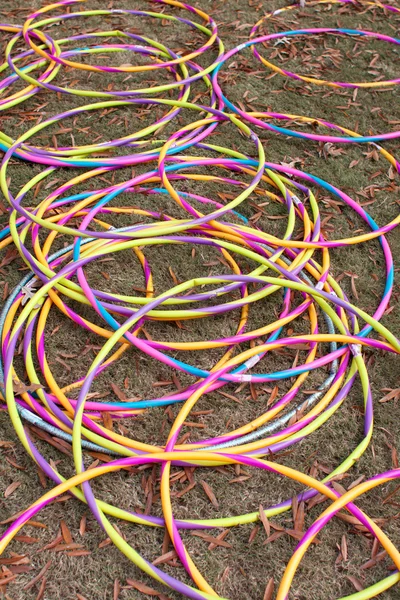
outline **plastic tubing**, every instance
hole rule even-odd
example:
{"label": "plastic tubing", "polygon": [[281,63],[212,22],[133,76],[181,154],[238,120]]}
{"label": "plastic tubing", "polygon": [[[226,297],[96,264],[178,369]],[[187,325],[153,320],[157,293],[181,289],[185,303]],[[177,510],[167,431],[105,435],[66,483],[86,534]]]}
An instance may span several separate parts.
{"label": "plastic tubing", "polygon": [[[366,36],[381,40],[389,43],[400,44],[400,40],[381,34],[373,32],[353,29],[340,29],[324,28],[309,30],[297,30],[282,32],[261,37],[257,35],[261,26],[274,17],[298,9],[300,5],[295,3],[266,14],[254,25],[250,33],[250,38],[254,56],[263,64],[272,70],[282,75],[290,77],[299,81],[303,81],[314,84],[353,89],[358,88],[377,88],[395,85],[400,83],[400,78],[383,81],[353,83],[349,82],[334,82],[311,77],[302,76],[280,68],[275,65],[261,56],[257,49],[257,44],[272,39],[284,37],[288,37],[300,35],[332,33],[336,35],[343,35]],[[390,15],[390,13],[400,14],[400,9],[394,6],[367,0],[334,0],[330,3],[329,0],[312,0],[307,3],[307,7],[322,6],[325,4],[336,4],[340,6],[354,6],[356,9],[361,7],[379,9]]]}
{"label": "plastic tubing", "polygon": [[[183,63],[187,63],[200,56],[217,42],[219,54],[223,53],[224,48],[217,35],[218,31],[215,22],[204,12],[189,5],[173,0],[148,0],[156,4],[168,5],[183,9],[202,18],[205,26],[187,19],[160,12],[114,9],[87,11],[59,15],[36,22],[38,17],[54,9],[86,2],[86,0],[66,0],[58,3],[49,5],[30,15],[23,25],[22,34],[26,42],[35,53],[51,62],[93,72],[114,72],[133,73],[172,68]],[[208,38],[201,48],[187,55],[178,57],[160,64],[133,66],[119,66],[113,67],[74,62],[60,56],[61,52],[56,40],[52,39],[52,48],[50,52],[35,43],[31,30],[37,31],[43,26],[57,22],[75,18],[95,16],[120,16],[125,14],[143,17],[149,17],[161,20],[164,19],[188,26],[192,29],[199,31]],[[23,79],[32,85],[39,85],[53,91],[58,91],[81,96],[105,97],[114,96],[131,96],[135,94],[155,94],[198,79],[213,71],[214,62],[205,69],[181,82],[136,90],[107,92],[72,88],[65,88],[37,81],[28,74],[14,65],[15,72]],[[10,53],[12,46],[9,45],[6,50],[6,55]],[[149,43],[158,44],[144,37]]]}
{"label": "plastic tubing", "polygon": [[[299,115],[284,114],[275,112],[261,112],[257,113],[245,111],[230,101],[224,94],[218,82],[219,72],[231,58],[247,48],[251,48],[254,54],[259,60],[264,61],[257,49],[259,43],[263,43],[266,39],[258,35],[260,27],[270,19],[283,13],[299,9],[299,4],[292,4],[264,15],[251,30],[249,41],[241,44],[225,53],[219,60],[213,74],[213,86],[218,96],[225,106],[251,123],[273,132],[298,138],[331,143],[377,142],[398,138],[400,134],[399,130],[391,132],[366,136],[359,134],[339,125],[330,122],[324,119]],[[348,135],[335,136],[312,133],[290,129],[265,122],[265,119],[292,120],[326,127]],[[376,8],[399,14],[400,10],[393,6],[372,2],[348,0],[335,0],[331,3],[326,0],[315,2],[307,2],[307,7],[318,6],[326,4],[334,4],[359,7]]]}
{"label": "plastic tubing", "polygon": [[[0,540],[0,554],[28,519],[66,490],[88,506],[117,548],[149,575],[189,598],[219,598],[195,564],[181,538],[180,529],[210,529],[254,522],[261,518],[258,512],[204,520],[176,520],[171,503],[170,466],[211,467],[236,464],[263,469],[294,480],[303,486],[297,501],[307,501],[319,492],[332,502],[299,543],[281,581],[278,599],[286,600],[298,564],[316,534],[343,507],[379,541],[399,569],[400,553],[379,527],[353,503],[360,494],[399,477],[399,470],[385,473],[341,495],[331,487],[332,480],[348,471],[367,449],[373,430],[373,399],[362,347],[400,353],[400,341],[379,322],[389,303],[393,286],[393,261],[385,234],[398,226],[399,216],[382,227],[345,193],[322,179],[287,166],[267,162],[260,140],[244,121],[259,125],[275,113],[230,114],[220,110],[226,102],[217,85],[218,66],[211,81],[207,73],[179,57],[169,69],[192,67],[211,90],[211,106],[160,98],[131,98],[128,103],[166,106],[170,113],[182,108],[202,113],[202,117],[178,130],[150,150],[140,149],[134,156],[89,157],[98,147],[40,148],[26,144],[31,137],[48,126],[78,112],[63,113],[9,142],[0,172],[0,185],[10,205],[9,225],[0,236],[0,249],[13,242],[30,272],[15,289],[0,316],[1,348],[0,370],[4,384],[4,396],[13,426],[26,451],[57,485],[17,518]],[[364,437],[341,463],[320,482],[300,472],[263,458],[271,452],[278,454],[324,426],[345,401],[357,377],[363,390]],[[189,415],[202,396],[232,383],[282,382],[293,378],[287,391],[250,422],[212,438],[183,443],[178,440]],[[95,379],[132,347],[195,380],[185,388],[160,398],[127,402],[94,402],[89,396]],[[378,238],[384,257],[386,283],[372,316],[351,303],[331,274],[329,249],[366,242]],[[54,309],[81,327],[103,338],[103,343],[84,376],[62,388],[58,384],[47,359],[45,332],[50,311]],[[135,514],[96,498],[89,482],[95,477],[144,464],[160,464],[162,517]],[[195,276],[156,295],[147,247],[210,247],[223,259],[225,270],[205,276]],[[194,584],[186,585],[151,564],[123,539],[108,518],[112,517],[147,526],[166,528],[178,556]],[[141,337],[147,320],[204,319],[229,312],[238,313],[236,332],[197,341],[160,340]],[[148,409],[174,403],[182,403],[164,444],[155,445],[118,434],[100,424],[105,411],[114,419],[132,417]],[[119,294],[91,286],[88,266],[122,252],[133,252],[143,271],[144,287],[143,296]],[[312,189],[316,186],[331,193],[357,213],[371,231],[343,240],[326,240],[322,232],[319,205]],[[21,420],[26,418],[51,433],[71,442],[76,475],[67,480],[39,451]],[[35,21],[39,11],[23,28],[24,39],[41,58],[27,70],[50,64],[43,81],[65,65],[76,66],[69,58],[75,51],[61,52],[60,45],[37,29],[54,20]],[[252,193],[283,205],[288,215],[282,236],[270,235],[243,213]],[[208,142],[206,137],[224,122],[249,138],[257,158]],[[24,205],[29,193],[46,180],[58,166],[93,167],[72,176],[28,210]],[[14,195],[9,188],[8,164],[13,155],[47,165]],[[260,372],[263,360],[274,351],[300,345],[307,353],[288,368],[273,372]],[[174,215],[137,206],[115,206],[116,201],[131,193],[170,198]],[[277,295],[281,304],[276,320],[252,331],[248,329],[252,307]],[[124,166],[150,163],[150,169],[116,184],[98,188],[96,180]],[[225,203],[180,188],[196,182],[232,188],[236,191]],[[176,357],[176,353],[222,348],[212,367],[200,368]],[[365,600],[398,583],[398,572],[350,597],[354,600]],[[298,400],[305,382],[317,369],[330,368],[318,390],[306,399]],[[83,450],[122,457],[90,470],[84,469]],[[21,334],[24,365],[29,383],[36,389],[17,392],[16,384],[23,382],[15,356]],[[289,498],[264,510],[266,517],[289,511],[293,501]],[[296,322],[306,315],[310,332],[286,333],[285,327]],[[124,214],[138,223],[115,229],[109,220]],[[344,132],[358,142],[357,134],[318,119],[318,124]],[[392,155],[374,145],[398,173],[400,165]],[[74,192],[73,187],[92,183],[95,189]],[[112,149],[125,144],[123,138],[106,143]],[[82,110],[96,110],[110,104],[98,103]],[[52,247],[66,242],[68,246],[54,253]],[[182,94],[189,82],[179,79]],[[71,390],[78,390],[77,401],[69,397]],[[13,76],[5,81],[4,88],[16,81]],[[17,55],[15,63],[32,54]],[[162,59],[171,62],[164,47]],[[324,342],[330,350],[318,353]],[[79,308],[90,307],[90,317]],[[171,0],[167,3],[188,8]]]}

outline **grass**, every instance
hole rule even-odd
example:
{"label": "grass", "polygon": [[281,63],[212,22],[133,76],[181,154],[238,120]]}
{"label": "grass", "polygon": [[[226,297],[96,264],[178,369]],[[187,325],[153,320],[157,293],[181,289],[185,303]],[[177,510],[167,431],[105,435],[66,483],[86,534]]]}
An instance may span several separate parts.
{"label": "grass", "polygon": [[[52,503],[38,518],[44,528],[28,526],[21,533],[34,539],[13,542],[9,550],[29,557],[30,572],[21,573],[3,594],[6,600],[31,600],[40,597],[40,583],[24,590],[24,586],[51,560],[44,596],[45,600],[112,600],[117,579],[122,588],[130,578],[164,591],[105,541],[105,536],[83,505],[65,496],[62,502]],[[232,101],[245,104],[247,108],[321,117],[364,133],[390,131],[400,125],[399,89],[349,91],[309,85],[269,74],[246,50],[220,72],[224,91]],[[291,163],[330,182],[361,202],[371,201],[367,210],[382,225],[399,212],[399,190],[397,179],[389,180],[389,164],[369,146],[334,146],[331,154],[320,145],[259,131],[269,161]],[[221,596],[236,600],[261,598],[271,576],[278,582],[297,542],[286,535],[266,545],[264,529],[249,525],[231,529],[225,539],[232,547],[209,550],[207,542],[186,532],[182,536],[196,564]],[[366,586],[387,575],[390,561],[385,559],[369,570],[359,569],[371,556],[372,540],[336,519],[318,536],[321,543],[310,548],[293,583],[293,600],[326,600],[354,593],[354,576]],[[349,38],[321,37],[298,38],[290,47],[279,45],[260,49],[263,55],[291,70],[346,81],[396,76],[396,53],[394,47],[372,40],[355,41]],[[297,484],[245,468],[251,479],[231,483],[239,474],[230,467],[222,472],[197,469],[194,474],[196,486],[182,497],[173,499],[176,516],[206,518],[253,511],[292,496],[301,489]],[[347,487],[361,476],[368,477],[393,467],[393,454],[387,443],[400,450],[397,400],[378,403],[386,388],[398,388],[398,357],[367,351],[366,356],[375,402],[375,430],[371,446],[342,483]],[[327,424],[282,458],[286,464],[321,476],[341,462],[362,438],[362,394],[357,383],[343,406]],[[0,518],[1,522],[37,499],[51,484],[43,480],[17,440],[6,412],[0,412]],[[372,313],[383,290],[383,262],[378,242],[332,250],[332,269],[351,301]],[[380,9],[366,12],[332,6],[309,7],[301,14],[294,11],[271,22],[266,31],[305,27],[360,27],[396,36],[400,26],[399,18],[387,18]],[[62,385],[84,374],[94,356],[94,351],[82,354],[89,344],[99,343],[97,338],[75,327],[54,309],[50,315],[46,345],[49,358],[73,350],[79,357],[64,360],[68,368],[53,359],[49,364]],[[153,382],[172,378],[170,370],[131,349],[97,381],[93,389],[114,399],[112,381],[135,397],[154,395]],[[206,266],[215,261],[215,251],[200,249],[193,258],[189,248],[167,248],[146,249],[158,293],[172,286],[170,266],[180,281],[206,272],[221,272],[222,264]],[[247,40],[251,26],[267,11],[283,2],[192,0],[218,21],[220,36],[229,48]],[[125,108],[103,116],[83,115],[73,125],[74,143],[68,133],[57,135],[58,145],[83,144],[100,136],[98,142],[123,135],[154,121],[155,111],[144,109],[139,115]],[[252,400],[248,388],[239,393],[240,405],[216,393],[200,399],[198,410],[215,412],[196,418],[206,429],[194,429],[192,437],[216,434],[246,422],[261,414],[264,395]],[[145,510],[147,497],[144,489],[152,471],[124,472],[98,479],[92,487],[98,497],[130,510]],[[126,252],[113,257],[115,261],[86,269],[90,284],[125,292],[143,284],[142,273],[133,254]],[[42,93],[0,117],[1,129],[12,136],[23,133],[33,122],[24,121],[24,115],[45,104],[36,114],[44,118],[86,102],[81,99]],[[211,320],[185,323],[187,330],[163,323],[149,323],[148,333],[158,339],[190,340],[224,335],[235,330],[236,316],[229,313]],[[386,519],[385,530],[396,545],[400,547],[399,496],[393,496],[392,503],[382,504],[382,499],[395,489],[385,485],[358,502],[370,516]],[[135,28],[175,49],[192,41],[190,32],[171,24],[161,27],[152,20],[120,17],[111,26]],[[135,439],[162,443],[175,408],[157,409],[123,425]],[[161,555],[163,531],[118,523],[123,535],[150,561]],[[319,191],[328,236],[344,237],[364,225],[346,208],[340,214],[331,207],[329,194]],[[58,536],[63,519],[75,541],[91,553],[78,557],[42,548]],[[119,203],[166,211],[179,217],[184,214],[165,197],[128,194]],[[0,9],[1,22],[20,22],[41,3],[35,0],[27,5],[20,0],[3,0]],[[270,203],[257,225],[276,235],[282,234],[285,221],[268,217],[283,215],[281,207]],[[10,189],[17,190],[42,168],[12,161]],[[249,145],[229,124],[220,128],[212,141],[245,151]],[[40,450],[67,476],[72,474],[70,457],[38,440]],[[274,319],[275,299],[251,310],[249,327],[253,328]],[[1,270],[2,290],[11,289],[24,274],[18,258]],[[105,86],[104,78],[65,71],[59,81],[79,80],[76,85],[98,89]],[[399,336],[399,285],[396,279],[391,312],[382,318],[383,324]],[[218,192],[236,192],[218,184],[190,183],[184,189],[217,198]],[[210,366],[220,354],[199,352],[187,358],[200,367]],[[292,364],[293,353],[271,356],[267,367],[272,370]],[[400,251],[400,238],[397,229],[388,236],[398,274]],[[129,586],[119,592],[119,600],[141,599],[149,596]],[[215,509],[205,494],[200,481],[205,479],[215,492],[219,506]],[[60,170],[49,178],[59,184],[77,174],[77,170]],[[161,566],[169,573],[189,583],[184,569],[173,564]],[[36,144],[51,144],[56,125],[33,139]],[[336,562],[344,534],[348,545],[348,560]],[[291,512],[271,521],[274,525],[293,526]],[[125,82],[115,76],[114,85],[142,85],[145,76]],[[310,525],[321,511],[321,504],[306,513],[306,525]],[[95,18],[87,22],[87,29],[112,27]],[[400,142],[395,140],[383,146],[399,157]],[[400,599],[400,590],[394,589],[380,596],[386,600]],[[151,513],[162,514],[156,488]],[[71,29],[68,23],[53,29],[59,38]],[[183,110],[180,124],[193,121],[193,113]],[[193,86],[192,97],[206,92],[201,82]],[[3,494],[11,483],[21,483],[7,499]],[[116,172],[114,181],[126,179],[131,170]],[[244,209],[248,217],[256,212],[249,202]],[[127,8],[132,3],[120,1],[110,5]],[[123,216],[113,224],[121,227],[128,222]],[[188,482],[174,484],[174,491],[181,491]],[[78,530],[86,517],[86,530],[83,536]],[[174,121],[159,137],[175,130]],[[127,62],[127,57],[115,55],[113,61]],[[355,291],[348,272],[356,274]],[[135,6],[148,7],[146,2],[135,2]],[[99,4],[89,0],[88,8]],[[179,598],[169,591],[168,598]]]}

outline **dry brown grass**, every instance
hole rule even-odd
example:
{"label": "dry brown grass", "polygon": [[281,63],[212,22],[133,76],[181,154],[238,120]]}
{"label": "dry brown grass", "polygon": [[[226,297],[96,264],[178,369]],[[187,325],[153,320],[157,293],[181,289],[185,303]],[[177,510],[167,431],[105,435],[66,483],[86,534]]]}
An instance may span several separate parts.
{"label": "dry brown grass", "polygon": [[[124,585],[127,578],[138,579],[161,591],[161,587],[145,576],[111,545],[102,546],[105,536],[83,505],[71,499],[48,506],[39,517],[45,528],[26,527],[22,533],[39,539],[31,544],[14,540],[9,551],[30,555],[32,571],[19,575],[15,583],[8,586],[6,600],[34,600],[38,595],[40,583],[25,591],[24,586],[51,559],[44,599],[49,600],[76,600],[80,594],[88,600],[112,600],[115,579]],[[390,130],[390,122],[400,122],[399,90],[346,92],[306,86],[279,77],[252,77],[245,68],[262,69],[247,52],[236,69],[225,69],[224,85],[228,97],[241,102],[247,89],[251,108],[319,116],[364,132]],[[266,545],[262,526],[250,544],[248,540],[255,525],[232,528],[226,538],[231,548],[219,547],[209,552],[207,542],[186,532],[182,536],[195,562],[220,595],[234,600],[260,600],[270,576],[278,582],[297,542],[286,535]],[[372,569],[361,571],[359,567],[369,559],[373,542],[336,519],[319,536],[320,544],[313,547],[306,555],[293,586],[292,600],[328,600],[355,592],[349,577],[357,577],[365,586],[385,576],[391,561],[385,560]],[[173,504],[178,517],[204,518],[247,513],[294,495],[301,487],[291,482],[246,468],[252,477],[244,482],[229,483],[235,476],[232,468],[226,474],[198,468],[195,473],[196,487]],[[355,197],[372,183],[384,182],[388,165],[365,154],[367,147],[346,148],[342,155],[321,157],[320,146],[262,133],[268,159],[273,162],[299,160],[300,168],[320,176]],[[367,477],[392,467],[388,438],[399,450],[398,405],[395,401],[379,404],[383,389],[399,386],[399,358],[371,351],[367,356],[375,403],[375,432],[370,448],[342,482],[347,486],[362,475]],[[362,439],[361,390],[357,383],[343,406],[329,422],[281,460],[301,470],[309,470],[315,461],[330,469],[339,464]],[[0,412],[0,439],[12,444],[0,447],[0,521],[29,505],[44,492],[36,468],[18,443],[6,412]],[[383,290],[383,265],[378,243],[372,242],[368,244],[332,251],[333,271],[338,278],[348,268],[359,275],[355,285],[360,299],[355,299],[348,276],[340,281],[352,301],[371,312]],[[221,36],[229,48],[245,40],[250,27],[265,11],[283,4],[277,0],[266,2],[192,0],[219,21]],[[96,383],[94,390],[111,392],[110,381],[120,385],[128,375],[130,395],[154,395],[153,380],[170,379],[170,371],[131,350]],[[170,265],[181,281],[204,272],[204,264],[213,260],[213,251],[201,250],[193,260],[188,249],[153,248],[146,252],[154,273],[158,293],[171,286]],[[262,409],[244,389],[240,406],[215,393],[201,399],[198,410],[214,410],[214,414],[200,418],[207,428],[194,432],[192,437],[223,432],[229,418],[233,427],[254,418]],[[98,479],[92,486],[97,496],[124,508],[145,510],[146,497],[141,486],[141,476],[122,472]],[[395,64],[381,43],[362,42],[365,53],[349,60],[344,53],[351,52],[353,41],[341,39],[337,45],[343,56],[334,78],[345,80],[368,78],[368,63],[377,51],[385,58],[376,65],[390,77]],[[189,322],[185,331],[168,324],[153,323],[147,328],[161,339],[185,340],[206,338],[209,326],[213,337],[235,331],[235,316],[230,314],[205,322]],[[331,12],[318,15],[310,8],[300,20],[300,26],[338,25],[373,29],[394,35],[392,26],[399,28],[400,21],[371,15],[339,15],[334,7]],[[385,486],[359,501],[370,516],[387,518],[385,529],[396,545],[400,547],[399,496],[393,498],[393,505],[381,503],[394,486]],[[48,354],[83,348],[91,338],[54,311],[49,318],[49,330],[60,324],[58,336],[47,338]],[[132,285],[142,285],[142,275],[133,256],[123,252],[111,263],[104,263],[104,271],[109,270],[114,290],[131,290]],[[124,535],[150,561],[161,555],[163,531],[118,523]],[[162,443],[161,423],[168,418],[163,409],[156,409],[126,425],[136,439]],[[91,553],[80,557],[71,557],[62,552],[38,551],[58,536],[63,519],[75,540]],[[378,191],[376,201],[367,208],[381,225],[398,212],[398,187],[391,192]],[[42,3],[2,0],[0,11],[1,21],[18,21]],[[51,366],[61,384],[84,374],[93,356],[87,355],[78,361],[68,360],[71,373],[55,362]],[[150,21],[145,23],[146,32],[173,47],[187,34],[171,25],[156,31]],[[78,121],[106,139],[122,134],[113,123],[83,117]],[[10,170],[13,190],[20,188],[39,168],[16,161]],[[348,210],[330,220],[336,234],[345,235],[362,225]],[[76,105],[76,98],[56,99],[44,93],[45,117]],[[69,457],[39,441],[39,447],[46,457],[59,461],[58,467],[66,476],[72,474]],[[251,328],[274,318],[273,300],[251,310]],[[399,285],[396,279],[393,301],[394,310],[383,318],[383,324],[399,335]],[[14,134],[22,112],[29,109],[31,100],[13,110],[10,119],[0,117],[1,129]],[[147,208],[156,206],[177,212],[164,196],[135,197],[135,203]],[[246,149],[243,139],[227,126],[217,140],[224,145]],[[18,260],[5,268],[2,277],[12,288],[21,277]],[[388,238],[399,270],[400,237],[396,229]],[[343,534],[348,543],[348,560],[334,565]],[[94,265],[87,270],[90,283],[104,286],[107,282]],[[211,365],[217,353],[196,354],[192,362],[205,367]],[[221,190],[217,185],[193,185],[185,187],[210,196]],[[119,600],[131,600],[148,597],[132,588],[120,590]],[[205,479],[217,496],[219,508],[212,506],[200,484]],[[281,222],[264,219],[258,223],[270,232],[281,233]],[[301,59],[304,42],[295,43],[300,54],[287,65],[304,71]],[[170,574],[189,582],[182,567],[164,566]],[[291,528],[293,516],[289,513],[271,521]],[[276,356],[268,363],[271,370],[285,366],[284,357]],[[7,498],[3,498],[5,489],[16,480],[22,484]],[[305,515],[308,526],[322,509],[319,505]],[[388,600],[400,598],[398,587],[381,596]],[[400,143],[396,140],[384,146],[399,156]],[[84,537],[78,532],[82,517],[87,516],[87,528]],[[155,119],[153,111],[143,115],[140,126]],[[87,142],[85,132],[74,134],[76,144]],[[132,127],[138,126],[131,113],[124,109],[119,114],[128,116]],[[156,499],[152,507],[153,514],[161,514],[160,502]],[[286,23],[288,29],[299,27],[292,16]],[[318,57],[323,49],[318,40],[313,56]],[[92,77],[91,86],[101,85],[103,79]],[[58,173],[60,179],[70,178],[71,171]],[[204,90],[201,84],[195,84],[193,95]],[[183,113],[182,122],[194,118],[190,113]],[[353,160],[360,160],[356,168],[348,168]],[[276,214],[280,214],[280,207],[269,206]],[[56,34],[60,37],[66,29],[63,25]],[[121,7],[132,3],[114,1]],[[59,143],[72,143],[59,137]]]}

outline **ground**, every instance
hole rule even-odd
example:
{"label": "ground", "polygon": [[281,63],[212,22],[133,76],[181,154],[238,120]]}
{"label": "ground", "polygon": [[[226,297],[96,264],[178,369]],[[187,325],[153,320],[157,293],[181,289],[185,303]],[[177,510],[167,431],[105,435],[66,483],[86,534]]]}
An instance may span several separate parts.
{"label": "ground", "polygon": [[[27,526],[8,550],[27,556],[28,572],[20,572],[3,597],[12,600],[29,600],[42,597],[46,600],[133,600],[149,596],[128,584],[127,579],[140,581],[159,591],[164,590],[143,574],[113,547],[83,505],[65,496],[38,515],[39,526]],[[226,96],[250,110],[269,110],[322,118],[366,134],[394,130],[400,126],[399,88],[353,91],[297,82],[267,70],[246,50],[222,69],[221,82]],[[398,177],[393,175],[385,158],[369,146],[327,146],[259,131],[269,161],[291,163],[330,182],[366,206],[379,225],[386,223],[399,212]],[[233,599],[260,599],[271,576],[278,582],[297,542],[287,534],[265,545],[265,530],[254,524],[232,528],[225,539],[230,546],[208,550],[208,542],[187,532],[182,536],[198,567],[222,597]],[[359,568],[371,558],[372,540],[341,520],[333,520],[318,537],[320,543],[309,550],[293,583],[293,600],[326,600],[355,593],[355,586],[367,586],[385,576],[392,563],[386,558],[370,569]],[[282,44],[259,49],[264,56],[288,69],[340,81],[361,81],[381,76],[388,79],[398,76],[399,53],[393,45],[375,40],[358,40],[330,35],[298,38],[290,47]],[[220,472],[198,468],[194,474],[196,485],[190,492],[173,501],[177,516],[203,518],[246,513],[293,496],[301,488],[295,483],[245,468],[248,479],[237,478],[233,469]],[[379,403],[388,390],[399,388],[399,357],[369,350],[366,357],[374,397],[375,425],[371,446],[342,482],[346,488],[361,476],[368,477],[396,466],[400,441],[398,427],[398,398]],[[340,463],[361,440],[363,435],[361,387],[357,383],[343,406],[328,423],[279,460],[320,477]],[[7,519],[34,501],[52,485],[42,477],[16,438],[6,411],[0,411],[0,519],[4,528]],[[332,250],[332,270],[353,303],[372,314],[384,289],[383,259],[378,242]],[[263,25],[262,32],[317,27],[349,27],[399,36],[400,19],[380,9],[368,10],[309,4],[303,12],[293,11]],[[83,352],[98,339],[72,326],[70,321],[54,311],[50,314],[46,344],[54,375],[62,386],[84,374],[96,351]],[[228,49],[246,40],[253,24],[271,9],[285,5],[279,0],[193,0],[193,4],[211,15],[219,25],[219,34]],[[133,352],[125,354],[96,384],[94,390],[115,399],[111,387],[112,381],[132,396],[154,396],[154,381],[171,381],[171,371]],[[159,293],[173,284],[170,268],[180,281],[214,269],[215,254],[210,250],[192,251],[174,248],[154,248],[145,252],[155,274],[155,288]],[[199,401],[198,410],[215,411],[195,418],[206,427],[194,430],[190,439],[223,431],[229,419],[231,428],[247,422],[260,413],[262,398],[254,399],[247,388],[236,394],[241,404],[215,393]],[[115,138],[154,121],[156,109],[143,110],[139,117],[125,107],[99,118],[85,115],[74,121],[73,145]],[[131,27],[176,50],[193,41],[191,32],[165,21],[162,26],[151,19],[118,17],[118,23],[98,17],[79,23],[58,26],[57,38],[79,31]],[[126,509],[146,510],[146,483],[151,471],[136,474],[123,472],[102,478],[93,485],[98,497]],[[25,115],[48,117],[87,100],[42,93],[0,116],[1,130],[15,137],[33,123]],[[144,284],[136,259],[125,251],[109,263],[87,269],[88,280],[94,285],[125,291]],[[224,335],[236,327],[235,315],[229,313],[212,321],[189,322],[186,329],[150,322],[147,333],[160,339],[191,340],[212,336]],[[385,519],[384,528],[395,545],[400,546],[399,492],[383,502],[396,488],[388,484],[358,501],[371,517]],[[352,235],[362,224],[351,211],[328,203],[333,196],[319,192],[327,237]],[[121,531],[149,561],[162,555],[163,531],[120,523]],[[163,409],[156,409],[123,426],[137,439],[163,443],[163,423],[172,416]],[[400,235],[396,229],[387,236],[395,262],[394,296],[381,322],[395,334],[400,335],[399,286]],[[0,7],[0,22],[18,22],[41,5],[40,1],[3,0]],[[4,298],[25,273],[18,258],[8,262],[5,250],[0,257],[0,282]],[[75,542],[81,544],[86,553],[79,557],[43,548],[59,536],[62,521]],[[231,124],[220,128],[212,142],[245,151],[250,147]],[[12,160],[10,189],[17,190],[42,168]],[[282,207],[272,203],[257,223],[269,232],[282,234],[284,220],[269,218],[284,215]],[[102,76],[89,77],[68,69],[59,79],[95,89],[109,85]],[[163,210],[182,216],[164,196],[141,196],[134,201],[143,208]],[[39,440],[40,449],[67,475],[72,474],[69,456]],[[193,183],[185,189],[218,199],[218,193],[234,193],[227,185]],[[274,300],[251,312],[250,325],[256,327],[274,318]],[[71,144],[70,132],[60,134],[55,126],[34,137],[36,144],[51,144],[56,131],[58,145]],[[51,560],[43,597],[38,584],[24,587]],[[294,354],[283,353],[270,359],[269,369],[283,368],[293,362]],[[49,187],[69,179],[79,171],[60,170],[50,177]],[[210,504],[200,481],[205,479],[217,496],[218,508]],[[199,353],[192,362],[205,367],[213,362],[215,353]],[[274,526],[293,527],[292,512],[272,520]],[[161,566],[167,571],[187,582],[183,568],[171,565]],[[399,156],[400,142],[395,140],[381,144],[395,156]],[[310,525],[321,511],[321,504],[306,512],[306,525]],[[204,84],[193,85],[192,98],[206,98]],[[124,180],[129,170],[103,176],[108,181]],[[380,597],[386,599],[400,598],[398,586]],[[132,2],[113,0],[107,7],[132,7]],[[151,513],[161,513],[156,487]],[[258,210],[249,203],[242,211],[250,217]],[[180,118],[181,124],[194,120],[188,110]],[[339,555],[344,543],[348,544],[345,560],[337,561]],[[5,491],[15,482],[20,484],[5,498]],[[144,78],[139,76],[128,83],[143,85]],[[148,7],[148,2],[134,1],[135,8]],[[112,56],[121,64],[128,61],[127,56]],[[122,215],[114,224],[121,226],[128,222]],[[102,3],[89,1],[86,6],[98,8]],[[56,359],[73,351],[73,358]],[[114,87],[124,84],[115,76]],[[163,391],[173,391],[174,382]],[[179,595],[167,592],[169,599]],[[187,483],[175,485],[182,490]]]}

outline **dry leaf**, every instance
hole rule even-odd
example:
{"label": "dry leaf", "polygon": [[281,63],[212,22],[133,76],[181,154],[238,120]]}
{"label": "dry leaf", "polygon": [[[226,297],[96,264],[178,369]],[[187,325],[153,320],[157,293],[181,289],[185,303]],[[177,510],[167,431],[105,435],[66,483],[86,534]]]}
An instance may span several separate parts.
{"label": "dry leaf", "polygon": [[50,567],[53,561],[49,560],[41,570],[38,575],[37,575],[29,582],[24,586],[23,590],[28,590],[41,580]]}
{"label": "dry leaf", "polygon": [[86,515],[83,515],[80,522],[79,532],[82,537],[85,534],[86,530],[86,525],[87,519]]}
{"label": "dry leaf", "polygon": [[125,393],[115,384],[112,381],[110,384],[113,391],[118,398],[121,402],[125,402],[127,401],[127,397]]}
{"label": "dry leaf", "polygon": [[45,587],[46,589],[47,580],[45,576],[42,580],[39,591],[37,595],[35,600],[42,600],[43,596],[44,598]]}
{"label": "dry leaf", "polygon": [[220,541],[224,540],[227,536],[229,533],[229,529],[227,529],[224,531],[215,538],[215,542],[209,544],[208,549],[210,551],[214,550],[218,545],[219,544],[215,543],[217,540]]}
{"label": "dry leaf", "polygon": [[397,388],[392,390],[378,401],[381,403],[384,403],[392,399],[396,399],[400,398],[400,388]]}
{"label": "dry leaf", "polygon": [[200,531],[193,531],[192,534],[194,536],[199,537],[203,539],[211,544],[218,546],[222,546],[228,548],[232,548],[232,545],[227,542],[223,540]]}
{"label": "dry leaf", "polygon": [[21,485],[21,482],[15,481],[17,482],[14,482],[7,487],[4,493],[4,497],[7,498]]}
{"label": "dry leaf", "polygon": [[208,498],[215,508],[218,508],[219,506],[218,502],[214,493],[208,483],[207,483],[203,480],[201,480],[201,484]]}
{"label": "dry leaf", "polygon": [[257,525],[252,529],[251,533],[249,537],[248,544],[251,544],[254,540],[259,530],[259,526]]}
{"label": "dry leaf", "polygon": [[341,553],[344,561],[347,561],[348,557],[348,551],[347,540],[345,535],[343,535],[341,540],[341,544],[340,549],[341,547]]}
{"label": "dry leaf", "polygon": [[271,529],[270,524],[266,516],[263,508],[261,504],[259,508],[259,512],[260,520],[262,521],[267,537],[269,537],[271,533]]}
{"label": "dry leaf", "polygon": [[159,557],[158,557],[151,563],[155,566],[168,562],[174,559],[178,556],[175,550],[171,550],[171,551],[166,552]]}
{"label": "dry leaf", "polygon": [[62,535],[64,540],[66,544],[71,544],[73,543],[73,539],[69,529],[68,528],[64,520],[61,520],[60,524],[61,530]]}
{"label": "dry leaf", "polygon": [[360,581],[360,580],[353,576],[347,576],[347,578],[353,585],[357,591],[361,591],[365,588],[364,587]]}
{"label": "dry leaf", "polygon": [[273,596],[274,586],[274,579],[275,578],[271,577],[267,585],[264,593],[263,600],[272,600]]}
{"label": "dry leaf", "polygon": [[39,389],[43,389],[43,386],[39,384],[33,384],[26,385],[20,381],[14,380],[13,381],[13,389],[14,393],[20,395],[29,392],[34,392]]}
{"label": "dry leaf", "polygon": [[41,540],[39,538],[35,538],[30,536],[22,535],[18,535],[13,538],[17,541],[22,542],[20,543],[33,544],[37,543]]}
{"label": "dry leaf", "polygon": [[148,586],[138,581],[130,579],[127,579],[127,584],[135,589],[136,589],[144,594],[146,594],[152,596],[159,596],[159,592]]}
{"label": "dry leaf", "polygon": [[115,579],[114,583],[113,594],[113,600],[118,600],[121,587],[118,579]]}

